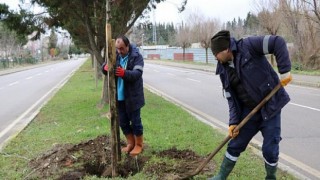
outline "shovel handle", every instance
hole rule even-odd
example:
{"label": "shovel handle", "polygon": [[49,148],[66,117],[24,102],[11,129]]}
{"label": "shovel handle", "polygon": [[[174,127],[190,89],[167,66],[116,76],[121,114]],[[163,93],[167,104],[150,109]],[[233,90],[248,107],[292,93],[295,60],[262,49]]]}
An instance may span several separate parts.
{"label": "shovel handle", "polygon": [[[274,87],[274,88],[259,104],[243,119],[236,127],[233,131],[238,131],[251,119],[254,114],[258,112],[273,95],[282,87],[281,83],[278,84],[278,85]],[[201,164],[195,171],[188,176],[181,178],[182,179],[187,179],[198,174],[208,163],[223,147],[223,146],[232,138],[228,135],[220,144]]]}
{"label": "shovel handle", "polygon": [[272,97],[282,86],[280,82],[277,86],[275,86],[273,90],[263,99],[262,100],[256,107],[252,110],[251,111],[236,127],[233,131],[239,131],[252,117],[252,116],[258,112]]}

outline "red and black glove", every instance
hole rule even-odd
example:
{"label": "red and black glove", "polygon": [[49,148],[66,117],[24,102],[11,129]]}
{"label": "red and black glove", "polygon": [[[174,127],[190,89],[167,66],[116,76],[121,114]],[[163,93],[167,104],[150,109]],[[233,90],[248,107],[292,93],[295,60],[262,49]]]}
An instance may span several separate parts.
{"label": "red and black glove", "polygon": [[102,73],[107,76],[108,74],[108,65],[105,63],[103,63],[101,69]]}
{"label": "red and black glove", "polygon": [[106,71],[108,71],[108,66],[109,65],[105,64],[104,69]]}
{"label": "red and black glove", "polygon": [[115,75],[119,77],[124,77],[125,73],[125,69],[119,66],[119,67],[116,68],[116,72]]}

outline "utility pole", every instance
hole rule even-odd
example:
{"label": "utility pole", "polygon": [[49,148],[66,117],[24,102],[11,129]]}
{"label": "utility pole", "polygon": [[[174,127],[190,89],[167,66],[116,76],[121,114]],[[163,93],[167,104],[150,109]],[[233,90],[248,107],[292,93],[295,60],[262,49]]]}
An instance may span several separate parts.
{"label": "utility pole", "polygon": [[156,24],[155,11],[153,8],[153,41],[154,45],[157,45],[157,32],[156,27],[157,29]]}
{"label": "utility pole", "polygon": [[120,140],[119,125],[117,108],[116,91],[115,71],[116,59],[116,54],[115,41],[116,40],[112,39],[111,32],[111,26],[109,23],[110,4],[110,0],[107,0],[106,3],[106,53],[108,68],[108,79],[109,91],[108,89],[109,95],[109,104],[111,127],[111,159],[112,177],[114,177],[118,176],[118,163],[121,159],[120,144]]}

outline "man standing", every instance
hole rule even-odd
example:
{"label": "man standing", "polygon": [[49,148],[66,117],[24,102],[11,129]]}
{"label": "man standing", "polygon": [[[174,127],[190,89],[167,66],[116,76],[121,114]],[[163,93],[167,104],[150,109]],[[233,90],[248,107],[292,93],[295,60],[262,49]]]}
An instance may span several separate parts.
{"label": "man standing", "polygon": [[[229,136],[232,138],[228,144],[227,150],[220,168],[220,173],[211,179],[226,179],[234,167],[239,156],[246,148],[251,139],[260,131],[263,137],[262,151],[265,163],[266,175],[265,179],[276,179],[276,174],[279,151],[279,144],[281,140],[281,110],[290,100],[289,96],[282,86],[279,91],[242,127],[240,132],[233,131],[243,118],[247,116],[254,107],[279,83],[283,86],[287,85],[292,79],[290,72],[291,68],[291,64],[285,41],[282,37],[270,35],[264,36],[257,36],[245,38],[238,41],[230,37],[230,31],[222,30],[213,36],[211,40],[211,51],[218,61],[216,72],[220,77],[224,91],[224,95],[228,101],[229,109]],[[276,58],[280,79],[266,58],[265,54],[274,54]]]}
{"label": "man standing", "polygon": [[[120,127],[127,140],[127,146],[122,148],[122,152],[131,153],[129,154],[133,156],[137,155],[142,152],[143,144],[143,127],[140,114],[141,110],[145,103],[143,88],[143,81],[142,77],[144,64],[143,58],[139,51],[135,46],[131,45],[127,37],[123,35],[121,35],[116,38],[116,42],[115,44],[117,52],[116,61],[116,69],[115,73],[116,77],[116,80],[118,111],[120,122]],[[102,66],[102,72],[107,76],[108,66],[105,62]]]}

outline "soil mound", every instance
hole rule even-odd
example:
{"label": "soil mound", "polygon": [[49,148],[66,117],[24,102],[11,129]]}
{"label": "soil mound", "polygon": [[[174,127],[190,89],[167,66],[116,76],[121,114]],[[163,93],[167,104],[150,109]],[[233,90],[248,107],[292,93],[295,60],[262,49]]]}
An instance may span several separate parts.
{"label": "soil mound", "polygon": [[[97,138],[74,145],[70,144],[60,145],[56,145],[54,148],[47,152],[30,161],[29,165],[32,169],[32,171],[26,179],[71,179],[82,179],[86,176],[108,177],[112,177],[111,170],[111,138],[108,136],[99,136]],[[150,156],[145,156],[143,153],[136,158],[131,157],[127,155],[123,155],[120,163],[118,167],[120,177],[126,178],[135,174],[141,171],[152,179],[175,179],[180,176],[183,176],[195,170],[206,157],[201,157],[191,150],[179,150],[174,148],[173,148],[159,152],[152,152]],[[200,174],[206,176],[210,173],[212,173],[215,166],[211,161],[203,170]],[[121,145],[124,146],[125,142],[121,142]]]}

